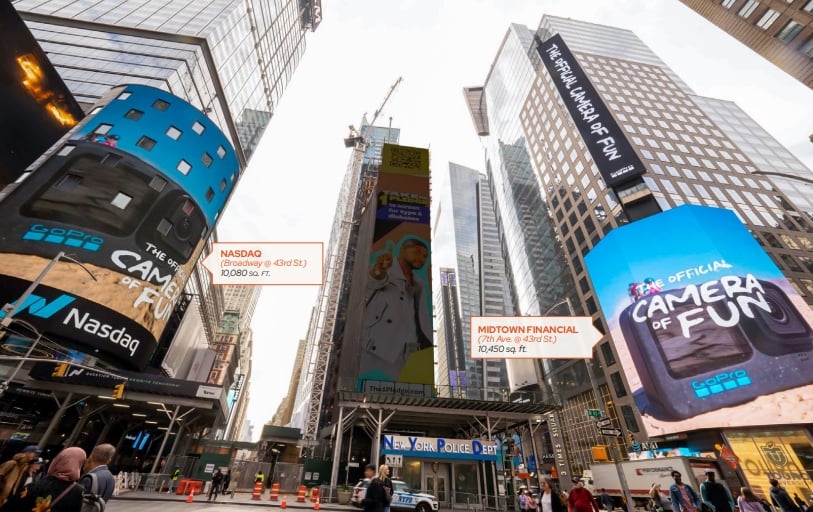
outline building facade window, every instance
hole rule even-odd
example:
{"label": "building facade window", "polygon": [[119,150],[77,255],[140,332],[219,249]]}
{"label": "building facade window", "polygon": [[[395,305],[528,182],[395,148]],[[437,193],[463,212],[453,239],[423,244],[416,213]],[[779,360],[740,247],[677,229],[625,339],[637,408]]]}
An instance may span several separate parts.
{"label": "building facade window", "polygon": [[769,9],[759,20],[756,25],[766,31],[776,20],[779,16],[779,12],[772,9]]}
{"label": "building facade window", "polygon": [[801,9],[809,13],[813,13],[813,0],[811,0]]}
{"label": "building facade window", "polygon": [[722,6],[725,8],[730,8],[735,4],[736,0],[722,0]]}
{"label": "building facade window", "polygon": [[744,6],[740,10],[738,13],[740,17],[746,18],[750,17],[756,9],[760,4],[760,2],[753,0],[748,0]]}
{"label": "building facade window", "polygon": [[802,24],[794,20],[790,20],[780,32],[776,37],[785,43],[790,43],[799,33],[803,28]]}

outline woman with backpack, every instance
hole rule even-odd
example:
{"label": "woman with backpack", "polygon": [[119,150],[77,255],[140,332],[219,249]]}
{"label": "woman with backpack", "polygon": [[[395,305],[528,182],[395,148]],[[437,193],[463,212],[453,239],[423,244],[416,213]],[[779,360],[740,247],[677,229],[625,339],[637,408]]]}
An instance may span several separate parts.
{"label": "woman with backpack", "polygon": [[76,447],[70,447],[61,451],[50,464],[46,477],[26,488],[18,497],[8,502],[1,508],[0,512],[82,512],[84,488],[76,483],[80,478],[86,459],[86,454],[83,449]]}

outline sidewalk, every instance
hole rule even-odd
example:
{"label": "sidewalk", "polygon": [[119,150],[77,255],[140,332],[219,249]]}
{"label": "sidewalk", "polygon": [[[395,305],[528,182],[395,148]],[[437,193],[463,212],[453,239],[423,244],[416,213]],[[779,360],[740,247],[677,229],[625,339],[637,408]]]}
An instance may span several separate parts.
{"label": "sidewalk", "polygon": [[[280,508],[281,500],[273,502],[269,500],[269,495],[266,491],[259,501],[251,499],[252,493],[248,492],[239,492],[233,495],[218,496],[216,502],[230,505],[263,506],[270,508]],[[168,494],[164,492],[130,491],[122,493],[114,498],[115,500],[177,502],[186,502],[187,495]],[[304,503],[296,503],[296,496],[286,496],[287,508],[299,511],[308,510],[313,510],[314,504],[308,500]],[[334,503],[320,503],[320,510],[346,512],[360,510],[350,505],[341,505]],[[208,502],[205,494],[194,496],[194,503]]]}

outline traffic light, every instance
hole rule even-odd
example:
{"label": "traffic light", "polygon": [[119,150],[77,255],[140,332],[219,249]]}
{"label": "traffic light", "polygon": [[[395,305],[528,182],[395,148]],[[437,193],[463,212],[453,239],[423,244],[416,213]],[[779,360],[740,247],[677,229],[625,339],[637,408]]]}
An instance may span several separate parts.
{"label": "traffic light", "polygon": [[125,383],[114,385],[113,398],[117,399],[121,399],[123,396],[125,388]]}
{"label": "traffic light", "polygon": [[53,372],[52,373],[52,377],[65,377],[67,373],[68,368],[68,364],[66,363],[61,363],[57,364]]}

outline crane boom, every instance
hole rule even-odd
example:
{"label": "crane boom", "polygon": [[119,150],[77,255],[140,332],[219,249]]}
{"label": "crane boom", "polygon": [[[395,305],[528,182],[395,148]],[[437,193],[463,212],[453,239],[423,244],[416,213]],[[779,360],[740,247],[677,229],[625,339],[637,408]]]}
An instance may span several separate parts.
{"label": "crane boom", "polygon": [[378,118],[383,110],[385,106],[397,87],[402,81],[402,77],[398,77],[396,81],[392,85],[389,90],[385,98],[379,107],[374,113],[372,120],[369,122],[369,126],[374,126],[375,122]]}

